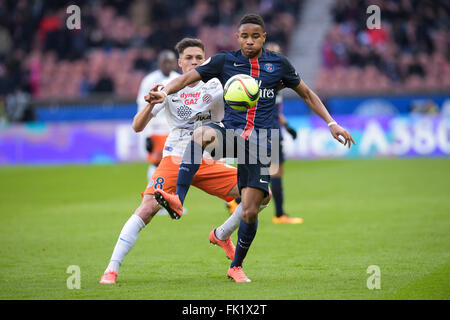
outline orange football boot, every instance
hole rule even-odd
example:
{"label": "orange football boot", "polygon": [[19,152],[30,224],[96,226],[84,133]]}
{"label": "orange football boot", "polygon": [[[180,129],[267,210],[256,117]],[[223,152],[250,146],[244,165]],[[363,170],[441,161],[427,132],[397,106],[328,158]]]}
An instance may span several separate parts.
{"label": "orange football boot", "polygon": [[251,281],[244,273],[241,266],[237,267],[229,268],[227,275],[229,279],[233,279],[236,282],[240,283],[251,282]]}
{"label": "orange football boot", "polygon": [[210,232],[209,237],[210,243],[222,247],[225,252],[228,259],[233,260],[235,255],[235,247],[232,241],[231,237],[228,238],[224,240],[219,240],[215,235],[215,229],[214,229]]}
{"label": "orange football boot", "polygon": [[176,194],[170,194],[164,191],[159,189],[160,190],[156,190],[154,196],[158,203],[167,210],[172,219],[180,219],[183,213],[183,208],[180,200],[178,195]]}
{"label": "orange football boot", "polygon": [[118,275],[118,273],[114,271],[110,271],[102,275],[100,280],[99,283],[104,284],[116,284],[116,280]]}
{"label": "orange football boot", "polygon": [[286,214],[284,214],[279,217],[274,216],[273,219],[273,223],[276,224],[301,224],[303,223],[303,219],[299,217],[291,217]]}

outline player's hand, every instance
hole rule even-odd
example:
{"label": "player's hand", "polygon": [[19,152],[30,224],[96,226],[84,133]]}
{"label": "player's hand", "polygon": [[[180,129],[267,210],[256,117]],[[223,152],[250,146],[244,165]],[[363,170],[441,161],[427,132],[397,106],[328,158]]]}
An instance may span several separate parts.
{"label": "player's hand", "polygon": [[[158,103],[162,103],[164,101],[165,97],[166,96],[162,93],[157,91],[149,91],[151,92],[144,97],[145,101],[153,106]],[[160,96],[162,96],[162,100],[161,98]]]}
{"label": "player's hand", "polygon": [[[156,104],[164,102],[166,95],[163,93],[159,91],[151,91],[146,97],[148,96],[151,103]],[[145,101],[149,102],[148,100]]]}
{"label": "player's hand", "polygon": [[154,105],[154,104],[159,103],[165,101],[156,101],[154,96],[153,93],[158,92],[164,89],[166,87],[162,84],[155,84],[150,90],[149,94],[148,94],[144,97],[145,101]]}
{"label": "player's hand", "polygon": [[338,141],[345,146],[349,148],[351,147],[351,144],[353,141],[353,145],[357,145],[356,144],[351,134],[346,130],[337,124],[334,124],[330,126],[330,131],[333,137]]}
{"label": "player's hand", "polygon": [[159,83],[157,84],[156,84],[150,89],[150,93],[152,91],[160,91],[164,89],[166,87],[163,84]]}
{"label": "player's hand", "polygon": [[294,140],[296,139],[297,135],[297,133],[295,129],[290,126],[286,122],[285,127],[287,132],[291,135]]}
{"label": "player's hand", "polygon": [[152,104],[152,99],[153,99],[151,95],[149,94],[151,93],[148,94],[144,96],[144,99],[147,103]]}

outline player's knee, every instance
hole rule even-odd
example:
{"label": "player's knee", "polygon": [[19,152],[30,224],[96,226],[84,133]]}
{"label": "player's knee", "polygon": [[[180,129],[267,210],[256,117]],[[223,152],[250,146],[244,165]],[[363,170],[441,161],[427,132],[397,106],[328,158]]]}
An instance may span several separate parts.
{"label": "player's knee", "polygon": [[156,213],[158,212],[159,208],[159,206],[157,202],[152,195],[145,195],[143,200],[140,206],[136,209],[135,214],[139,216],[144,222],[146,224],[148,224]]}
{"label": "player's knee", "polygon": [[257,220],[259,209],[259,208],[252,206],[251,207],[245,208],[243,208],[242,215],[242,220],[244,220],[244,222],[251,224],[256,222]]}
{"label": "player's knee", "polygon": [[191,140],[196,142],[199,143],[203,141],[203,127],[198,127],[198,128],[194,130],[192,136],[191,135]]}
{"label": "player's knee", "polygon": [[203,126],[194,130],[191,140],[192,140],[202,145],[203,149],[215,140],[215,134],[216,134],[214,129],[208,126]]}
{"label": "player's knee", "polygon": [[270,189],[268,191],[268,195],[263,199],[262,204],[262,205],[266,205],[270,202],[272,195],[272,193]]}

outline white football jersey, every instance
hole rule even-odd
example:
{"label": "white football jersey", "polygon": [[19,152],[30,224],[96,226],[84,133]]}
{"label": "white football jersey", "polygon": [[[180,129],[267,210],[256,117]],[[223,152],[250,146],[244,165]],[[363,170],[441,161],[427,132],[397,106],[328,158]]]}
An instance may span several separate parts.
{"label": "white football jersey", "polygon": [[157,114],[164,109],[166,112],[167,121],[170,128],[170,133],[164,146],[163,157],[170,156],[183,156],[186,147],[190,140],[194,129],[204,124],[211,122],[219,123],[222,119],[224,115],[223,88],[218,78],[214,78],[205,83],[201,81],[194,87],[186,87],[174,94],[168,95],[163,103],[155,105],[152,111],[153,116]]}
{"label": "white football jersey", "polygon": [[[136,102],[137,102],[138,106],[138,112],[145,108],[147,103],[144,99],[145,95],[149,93],[151,88],[155,85],[159,83],[167,82],[175,78],[181,74],[174,71],[171,72],[167,78],[159,69],[145,76],[141,82]],[[165,135],[169,134],[170,129],[167,123],[166,118],[164,112],[160,112],[152,121],[151,124],[146,127],[143,133],[146,137],[154,134],[161,135]]]}

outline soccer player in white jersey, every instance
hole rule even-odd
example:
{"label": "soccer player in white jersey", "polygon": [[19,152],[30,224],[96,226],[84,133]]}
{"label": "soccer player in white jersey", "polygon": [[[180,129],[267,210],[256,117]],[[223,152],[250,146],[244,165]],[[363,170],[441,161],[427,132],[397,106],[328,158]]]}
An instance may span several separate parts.
{"label": "soccer player in white jersey", "polygon": [[[136,132],[142,131],[152,118],[163,109],[167,110],[166,115],[171,130],[164,147],[163,157],[150,182],[143,194],[143,199],[141,204],[125,224],[118,239],[108,266],[101,278],[100,283],[105,284],[112,284],[116,283],[119,267],[126,254],[132,249],[140,232],[152,219],[160,207],[154,197],[155,190],[161,189],[168,192],[175,192],[176,184],[180,162],[185,149],[190,140],[195,126],[210,122],[221,122],[223,115],[223,89],[218,79],[212,79],[206,83],[199,81],[171,96],[162,104],[149,104],[134,117],[133,128]],[[223,162],[215,161],[210,158],[204,158],[200,167],[193,180],[193,185],[212,195],[228,200],[239,196],[237,184],[237,169],[229,166]],[[242,208],[238,206],[233,215],[221,226],[211,231],[209,235],[210,242],[223,248],[229,260],[234,258],[235,247],[230,236],[238,228],[242,215]],[[178,43],[176,48],[180,56],[178,63],[184,73],[203,63],[205,59],[203,43],[197,39],[185,38]],[[270,195],[264,200],[264,206],[270,201]]]}
{"label": "soccer player in white jersey", "polygon": [[[147,161],[149,164],[147,175],[149,182],[152,175],[162,158],[163,148],[166,139],[169,134],[169,127],[167,123],[164,110],[155,116],[151,122],[145,129],[141,137],[145,139],[145,144],[147,151]],[[142,110],[146,107],[147,103],[144,98],[153,87],[168,80],[169,81],[180,75],[180,74],[175,71],[177,67],[177,60],[174,52],[170,50],[164,50],[159,53],[157,62],[158,66],[158,69],[150,73],[143,78],[140,85],[137,97],[138,112]]]}

